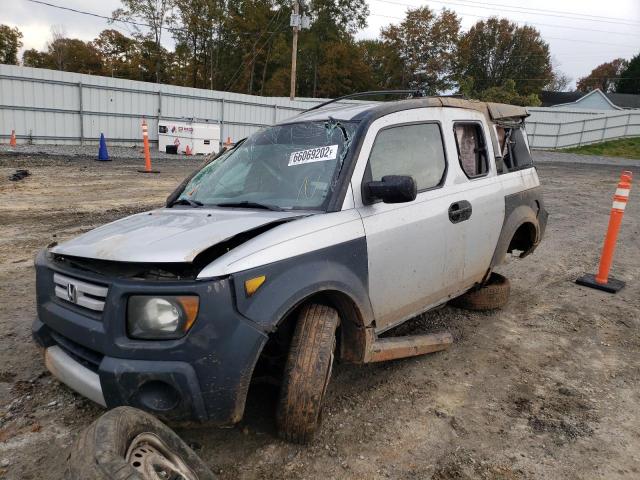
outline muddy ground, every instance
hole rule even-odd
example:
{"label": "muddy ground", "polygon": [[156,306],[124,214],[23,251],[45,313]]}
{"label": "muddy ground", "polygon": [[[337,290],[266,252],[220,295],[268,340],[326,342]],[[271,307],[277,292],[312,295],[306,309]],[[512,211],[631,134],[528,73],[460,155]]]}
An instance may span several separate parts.
{"label": "muddy ground", "polygon": [[[276,392],[265,388],[252,390],[245,421],[233,429],[176,426],[179,432],[223,479],[498,479],[640,479],[640,187],[633,192],[623,225],[614,270],[617,277],[628,282],[626,289],[614,296],[576,286],[572,281],[584,271],[593,272],[608,219],[611,198],[620,167],[545,163],[538,166],[551,216],[544,243],[531,258],[511,261],[499,270],[512,280],[512,296],[506,309],[493,313],[470,313],[449,307],[414,320],[403,330],[414,332],[449,328],[457,340],[449,351],[428,356],[369,366],[338,365],[330,388],[322,430],[311,445],[304,447],[284,443],[275,438],[272,414]],[[10,479],[61,479],[67,453],[78,431],[95,419],[102,410],[66,389],[45,372],[40,352],[30,340],[30,326],[35,314],[33,257],[38,249],[117,218],[161,204],[167,193],[197,164],[196,160],[162,161],[155,164],[163,173],[151,176],[137,174],[138,163],[122,160],[104,164],[81,158],[68,159],[2,155],[0,167],[0,477]],[[16,168],[28,168],[33,175],[17,183],[6,179]]]}

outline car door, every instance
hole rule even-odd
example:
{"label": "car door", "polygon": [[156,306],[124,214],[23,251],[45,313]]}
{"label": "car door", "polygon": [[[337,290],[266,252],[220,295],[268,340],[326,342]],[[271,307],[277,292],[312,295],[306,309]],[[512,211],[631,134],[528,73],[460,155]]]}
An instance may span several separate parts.
{"label": "car door", "polygon": [[[382,331],[425,310],[430,306],[445,301],[452,286],[460,281],[463,271],[463,255],[449,257],[449,248],[453,233],[448,211],[451,203],[451,197],[447,192],[447,158],[441,123],[433,120],[433,109],[417,109],[391,114],[373,122],[365,139],[353,178],[361,181],[353,183],[355,202],[363,221],[367,242],[369,277],[369,292],[378,331]],[[379,180],[386,175],[411,175],[417,183],[418,193],[414,201],[397,204],[386,204],[380,201],[368,202],[360,187],[372,180]]]}
{"label": "car door", "polygon": [[456,184],[457,201],[462,202],[470,208],[472,213],[468,219],[459,225],[459,233],[463,239],[464,263],[463,290],[482,280],[487,272],[498,240],[504,216],[504,197],[497,173],[488,131],[485,127],[486,123],[480,119],[473,119],[474,114],[469,113],[466,120],[454,120],[452,124],[458,159],[457,168],[461,170],[460,180]]}

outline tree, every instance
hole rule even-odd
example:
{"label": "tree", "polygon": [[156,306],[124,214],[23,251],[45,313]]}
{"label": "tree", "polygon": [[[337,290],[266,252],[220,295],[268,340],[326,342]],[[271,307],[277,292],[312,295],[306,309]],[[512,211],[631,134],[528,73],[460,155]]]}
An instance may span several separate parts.
{"label": "tree", "polygon": [[[155,72],[156,82],[160,82],[162,67],[168,59],[161,57],[165,51],[161,44],[163,32],[166,28],[173,24],[174,20],[174,0],[121,0],[123,7],[112,12],[112,21],[123,20],[132,23],[135,33],[135,37],[142,42],[147,42],[146,47],[146,51],[152,55],[155,63]],[[150,46],[149,41],[153,43],[153,48],[149,49]]]}
{"label": "tree", "polygon": [[612,92],[615,88],[617,80],[628,65],[628,62],[622,58],[618,58],[600,65],[593,69],[590,74],[579,79],[577,83],[577,90],[584,92],[588,92],[597,89],[599,89],[605,93]]}
{"label": "tree", "polygon": [[524,106],[540,106],[541,102],[539,97],[536,93],[531,93],[527,95],[521,94],[516,90],[516,82],[510,79],[506,80],[502,85],[496,85],[480,91],[474,88],[473,81],[470,79],[461,83],[461,92],[467,96],[475,98],[483,101],[501,103]]}
{"label": "tree", "polygon": [[620,78],[616,85],[616,92],[619,93],[640,94],[640,53],[631,59],[627,66],[620,74]]}
{"label": "tree", "polygon": [[90,42],[90,46],[96,50],[101,57],[104,67],[104,73],[113,77],[124,78],[136,78],[135,70],[138,68],[134,62],[137,52],[137,45],[136,41],[113,29],[109,29],[101,31],[97,38]]}
{"label": "tree", "polygon": [[572,82],[572,78],[563,73],[564,72],[554,70],[552,73],[552,78],[550,82],[546,85],[545,85],[544,89],[550,91],[559,92],[566,91],[569,86]]}
{"label": "tree", "polygon": [[17,27],[12,28],[6,25],[0,25],[0,63],[5,64],[10,64],[14,65],[18,63],[18,52],[22,45],[21,39],[23,35]]}
{"label": "tree", "polygon": [[97,75],[101,75],[104,73],[103,68],[102,57],[100,53],[91,43],[87,43],[80,40],[63,37],[59,35],[53,35],[54,37],[47,45],[47,50],[43,52],[39,52],[34,49],[26,50],[23,54],[23,64],[26,66],[54,69],[65,71]]}
{"label": "tree", "polygon": [[453,11],[443,9],[439,15],[426,6],[408,11],[405,19],[398,25],[391,25],[381,30],[381,39],[387,49],[377,51],[382,55],[384,65],[382,69],[388,77],[390,84],[400,88],[411,88],[422,89],[428,94],[442,93],[454,87],[454,69],[457,43],[460,27],[460,20]]}
{"label": "tree", "polygon": [[539,93],[543,87],[551,82],[553,77],[549,46],[542,38],[539,31],[529,26],[520,27],[510,20],[493,17],[485,21],[479,21],[466,33],[461,38],[458,50],[457,76],[459,81],[473,79],[472,97],[491,88],[504,86],[509,79],[515,82],[515,91],[520,95],[526,96]]}

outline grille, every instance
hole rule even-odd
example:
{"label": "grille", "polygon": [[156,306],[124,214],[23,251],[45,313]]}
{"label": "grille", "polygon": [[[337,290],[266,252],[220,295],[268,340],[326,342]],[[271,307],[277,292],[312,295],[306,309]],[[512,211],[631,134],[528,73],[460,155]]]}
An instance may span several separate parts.
{"label": "grille", "polygon": [[87,348],[53,331],[50,332],[51,337],[61,349],[77,361],[94,372],[98,372],[99,366],[104,356],[98,352]]}
{"label": "grille", "polygon": [[55,286],[55,296],[70,303],[95,311],[100,312],[104,311],[105,299],[108,292],[108,288],[103,286],[97,285],[55,273],[53,279]]}

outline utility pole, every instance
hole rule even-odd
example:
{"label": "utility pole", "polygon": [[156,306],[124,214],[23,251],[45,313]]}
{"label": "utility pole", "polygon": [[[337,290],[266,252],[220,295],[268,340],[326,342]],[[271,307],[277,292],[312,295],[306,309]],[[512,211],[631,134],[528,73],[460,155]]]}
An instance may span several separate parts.
{"label": "utility pole", "polygon": [[291,17],[291,24],[293,28],[292,58],[291,65],[290,100],[294,100],[296,93],[296,84],[297,62],[297,52],[298,34],[300,27],[299,0],[293,0],[293,13]]}

